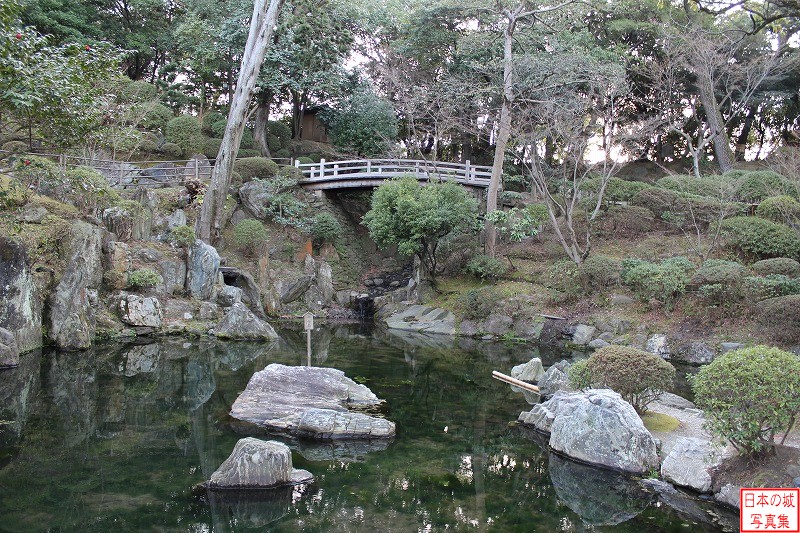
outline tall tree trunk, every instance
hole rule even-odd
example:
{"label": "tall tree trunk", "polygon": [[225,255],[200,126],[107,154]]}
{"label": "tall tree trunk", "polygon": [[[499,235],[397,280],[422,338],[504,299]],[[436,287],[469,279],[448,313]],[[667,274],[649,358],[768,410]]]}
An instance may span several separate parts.
{"label": "tall tree trunk", "polygon": [[301,115],[302,105],[300,95],[297,91],[291,89],[292,109],[292,139],[301,139]]}
{"label": "tall tree trunk", "polygon": [[734,163],[734,155],[730,145],[730,139],[726,130],[725,122],[723,118],[715,95],[713,82],[710,76],[706,73],[700,72],[698,76],[698,85],[700,98],[706,115],[706,119],[711,133],[711,138],[716,159],[721,172],[723,173],[733,169]]}
{"label": "tall tree trunk", "polygon": [[285,0],[255,0],[247,42],[243,56],[236,89],[232,100],[225,130],[222,141],[211,176],[211,182],[205,196],[196,226],[197,237],[209,243],[218,236],[222,229],[221,224],[225,202],[230,184],[232,170],[245,125],[245,121],[257,78],[277,22],[278,14]]}
{"label": "tall tree trunk", "polygon": [[255,113],[254,136],[254,141],[259,148],[263,156],[268,157],[272,157],[269,147],[268,142],[269,133],[268,126],[271,104],[273,96],[272,91],[266,90],[259,96],[258,106]]}
{"label": "tall tree trunk", "polygon": [[735,161],[744,161],[745,159],[747,144],[748,139],[752,130],[753,125],[756,114],[756,110],[757,106],[753,104],[750,108],[742,126],[742,130],[737,139],[735,150]]}
{"label": "tall tree trunk", "polygon": [[[516,14],[508,14],[508,23],[504,31],[504,53],[503,66],[504,70],[503,85],[503,95],[498,134],[496,139],[492,169],[487,195],[486,213],[489,214],[497,209],[497,201],[500,182],[502,176],[505,153],[511,130],[511,106],[514,100],[513,87],[513,36],[516,24]],[[496,239],[496,230],[493,224],[486,222],[486,254],[495,257]]]}

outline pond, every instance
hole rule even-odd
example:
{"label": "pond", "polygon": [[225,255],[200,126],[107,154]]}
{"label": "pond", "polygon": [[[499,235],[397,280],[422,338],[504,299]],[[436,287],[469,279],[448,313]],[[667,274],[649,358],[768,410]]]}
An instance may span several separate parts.
{"label": "pond", "polygon": [[239,438],[227,416],[231,405],[253,374],[270,363],[303,364],[306,358],[304,333],[284,330],[276,343],[228,343],[201,339],[173,338],[98,347],[88,352],[28,354],[19,368],[0,373],[0,531],[140,531],[428,531],[457,530],[528,531],[719,531],[711,516],[721,512],[709,504],[693,504],[679,513],[648,495],[637,482],[609,472],[580,465],[550,454],[540,437],[509,424],[528,406],[523,396],[489,376],[494,369],[508,372],[511,366],[539,355],[548,366],[561,356],[535,347],[393,334],[363,325],[317,329],[313,339],[313,364],[339,368],[386,400],[383,413],[398,425],[394,441],[373,446],[336,446],[290,441],[295,467],[310,470],[317,478],[313,485],[244,496],[224,495],[206,500],[192,496],[192,486],[207,479],[228,455]]}

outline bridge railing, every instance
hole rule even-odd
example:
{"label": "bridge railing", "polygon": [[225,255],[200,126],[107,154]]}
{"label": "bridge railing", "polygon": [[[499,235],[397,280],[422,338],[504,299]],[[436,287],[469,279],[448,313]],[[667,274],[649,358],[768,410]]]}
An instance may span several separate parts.
{"label": "bridge railing", "polygon": [[459,183],[481,187],[488,187],[491,174],[491,166],[473,165],[468,161],[464,163],[456,163],[420,160],[390,159],[382,159],[335,161],[327,161],[323,159],[318,163],[302,163],[296,162],[295,166],[303,172],[304,178],[301,183],[307,183],[353,180],[368,178],[373,179],[389,179],[402,176],[413,175],[418,179],[437,180],[452,180]]}

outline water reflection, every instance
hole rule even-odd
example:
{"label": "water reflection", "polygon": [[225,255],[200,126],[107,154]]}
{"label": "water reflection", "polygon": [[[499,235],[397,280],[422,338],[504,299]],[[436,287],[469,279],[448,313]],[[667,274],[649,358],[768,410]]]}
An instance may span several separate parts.
{"label": "water reflection", "polygon": [[[395,441],[315,443],[289,439],[295,465],[315,473],[318,483],[305,489],[257,495],[216,493],[206,501],[196,501],[190,487],[208,478],[241,438],[230,426],[229,408],[252,374],[270,363],[304,364],[305,339],[302,331],[281,331],[281,339],[272,343],[228,343],[199,339],[166,338],[156,342],[104,346],[81,354],[48,353],[25,356],[20,367],[0,374],[0,445],[0,513],[3,530],[20,531],[51,529],[74,530],[268,530],[283,531],[495,529],[501,531],[558,531],[568,525],[617,523],[613,531],[640,531],[645,515],[649,523],[679,528],[680,517],[652,506],[628,522],[618,521],[640,511],[640,495],[625,488],[609,490],[607,482],[547,456],[546,448],[507,426],[527,406],[522,396],[490,377],[492,369],[504,370],[538,355],[549,365],[563,356],[529,346],[477,343],[458,338],[438,341],[339,326],[313,332],[314,363],[339,368],[386,400],[384,415],[398,424]],[[598,501],[597,495],[614,492],[619,499]]]}

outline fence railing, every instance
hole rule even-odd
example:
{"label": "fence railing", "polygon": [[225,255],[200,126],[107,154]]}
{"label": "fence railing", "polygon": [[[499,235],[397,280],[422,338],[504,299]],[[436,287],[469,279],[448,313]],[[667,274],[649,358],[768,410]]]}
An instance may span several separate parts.
{"label": "fence railing", "polygon": [[491,175],[491,166],[473,165],[468,161],[464,163],[456,163],[421,160],[387,159],[371,159],[366,160],[332,161],[321,160],[320,163],[303,163],[295,162],[295,166],[303,172],[304,176],[300,183],[309,184],[324,182],[369,179],[389,179],[402,176],[413,175],[418,179],[435,180],[450,180],[467,185],[478,187],[488,187]]}

